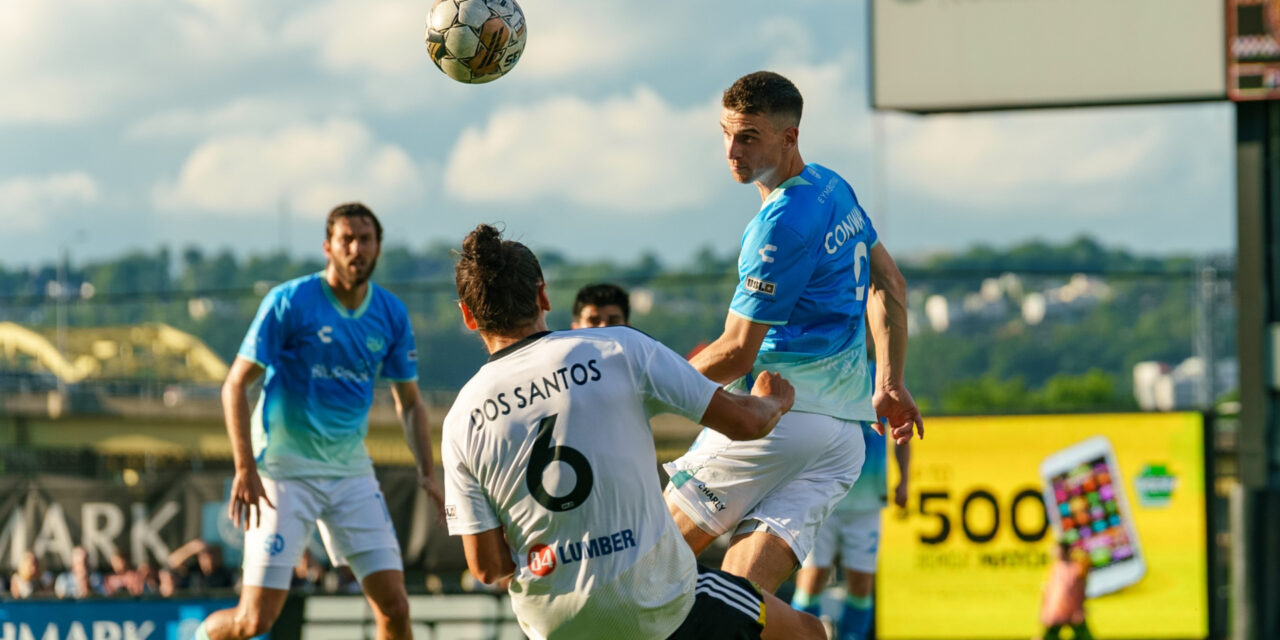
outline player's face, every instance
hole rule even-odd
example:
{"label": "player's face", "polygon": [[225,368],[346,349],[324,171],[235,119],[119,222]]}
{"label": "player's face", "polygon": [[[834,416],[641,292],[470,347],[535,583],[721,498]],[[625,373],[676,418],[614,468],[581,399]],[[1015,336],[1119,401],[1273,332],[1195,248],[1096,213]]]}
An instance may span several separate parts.
{"label": "player's face", "polygon": [[723,108],[721,119],[724,146],[731,174],[736,181],[743,184],[767,181],[782,163],[785,150],[794,146],[794,137],[788,134],[797,131],[795,127],[779,127],[772,116],[761,114],[746,114]]}
{"label": "player's face", "polygon": [[571,324],[571,328],[575,329],[593,327],[602,327],[628,324],[620,306],[611,304],[599,307],[589,304],[583,306],[578,316]]}
{"label": "player's face", "polygon": [[349,288],[361,285],[368,281],[374,271],[380,251],[380,244],[377,238],[376,229],[372,221],[363,217],[338,218],[333,226],[331,235],[325,245],[325,254],[336,270],[339,279]]}

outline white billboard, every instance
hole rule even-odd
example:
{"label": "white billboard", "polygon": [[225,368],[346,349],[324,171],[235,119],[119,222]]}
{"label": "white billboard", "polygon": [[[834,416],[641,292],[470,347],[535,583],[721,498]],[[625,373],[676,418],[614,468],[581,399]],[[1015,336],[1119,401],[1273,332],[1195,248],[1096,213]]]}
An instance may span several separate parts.
{"label": "white billboard", "polygon": [[1226,97],[1225,1],[1221,0],[872,0],[873,105],[877,108],[924,112],[1025,107],[1221,99]]}

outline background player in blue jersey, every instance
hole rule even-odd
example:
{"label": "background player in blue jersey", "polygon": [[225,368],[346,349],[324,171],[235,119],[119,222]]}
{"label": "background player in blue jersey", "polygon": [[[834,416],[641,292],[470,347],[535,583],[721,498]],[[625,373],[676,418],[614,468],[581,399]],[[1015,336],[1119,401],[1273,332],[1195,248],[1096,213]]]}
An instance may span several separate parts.
{"label": "background player in blue jersey", "polygon": [[[868,634],[873,613],[875,574],[881,524],[881,511],[888,504],[886,469],[886,444],[884,436],[869,428],[863,428],[867,454],[861,473],[851,490],[836,506],[820,530],[813,548],[795,578],[796,587],[792,600],[793,607],[817,616],[820,612],[820,595],[826,585],[837,553],[845,570],[846,597],[838,621],[836,640],[864,640]],[[909,482],[910,441],[894,447],[894,455],[899,468],[899,480],[893,492],[893,502],[900,508],[906,508]]]}
{"label": "background player in blue jersey", "polygon": [[[721,122],[727,159],[735,181],[756,184],[764,204],[744,232],[738,266],[740,277],[721,336],[690,361],[713,381],[743,389],[758,368],[781,371],[796,387],[796,404],[766,439],[736,443],[705,429],[687,454],[666,466],[671,479],[666,491],[668,506],[694,552],[701,553],[720,533],[735,532],[722,568],[774,591],[808,553],[820,524],[856,479],[864,454],[861,426],[884,416],[895,439],[904,443],[916,428],[923,434],[921,415],[902,380],[907,337],[904,279],[847,182],[828,168],[804,162],[797,147],[803,99],[792,82],[775,73],[757,72],[740,78],[723,94]],[[866,363],[864,322],[870,326],[881,365],[874,384]]]}
{"label": "background player in blue jersey", "polygon": [[[374,612],[379,640],[411,637],[400,549],[364,443],[376,378],[389,379],[396,407],[418,467],[420,483],[443,509],[443,498],[434,481],[432,452],[425,406],[417,389],[417,358],[409,318],[404,305],[389,292],[369,282],[380,253],[382,229],[373,212],[360,203],[335,207],[326,220],[326,270],[278,285],[264,299],[224,383],[222,399],[236,467],[228,509],[233,520],[246,528],[241,596],[237,608],[213,612],[195,633],[198,640],[244,639],[266,632],[278,616],[287,596],[292,570],[317,527],[334,563],[348,564],[359,580]],[[251,415],[246,395],[247,387],[264,374],[261,396]]]}

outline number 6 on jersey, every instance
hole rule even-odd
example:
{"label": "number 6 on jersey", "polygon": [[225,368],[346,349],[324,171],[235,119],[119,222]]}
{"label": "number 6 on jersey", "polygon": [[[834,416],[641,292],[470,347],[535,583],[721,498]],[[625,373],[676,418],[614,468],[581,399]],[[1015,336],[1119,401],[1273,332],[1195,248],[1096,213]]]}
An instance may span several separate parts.
{"label": "number 6 on jersey", "polygon": [[[558,415],[551,415],[543,418],[540,422],[527,469],[526,480],[527,487],[533,497],[537,502],[551,511],[560,512],[571,510],[581,505],[590,494],[593,484],[593,473],[589,462],[581,452],[568,446],[555,446],[552,436]],[[574,487],[564,496],[553,496],[543,487],[543,475],[547,467],[557,461],[567,464],[574,471],[576,478]]]}

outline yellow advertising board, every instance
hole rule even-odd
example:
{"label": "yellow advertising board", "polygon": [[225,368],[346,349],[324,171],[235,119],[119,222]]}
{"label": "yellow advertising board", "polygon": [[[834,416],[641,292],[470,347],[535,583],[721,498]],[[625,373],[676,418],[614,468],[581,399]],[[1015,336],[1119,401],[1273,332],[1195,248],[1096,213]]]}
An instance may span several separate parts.
{"label": "yellow advertising board", "polygon": [[[1134,414],[936,418],[928,421],[925,441],[913,441],[908,509],[884,511],[877,588],[877,636],[889,640],[1029,638],[1039,636],[1042,590],[1061,537],[1087,552],[1094,569],[1089,578],[1092,596],[1085,602],[1090,630],[1099,638],[1203,638],[1208,636],[1207,537],[1203,416],[1199,414]],[[891,488],[897,481],[897,465],[889,464]]]}

